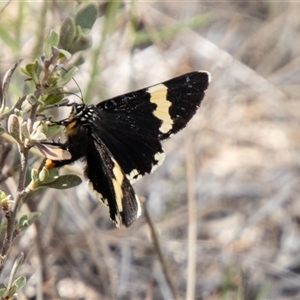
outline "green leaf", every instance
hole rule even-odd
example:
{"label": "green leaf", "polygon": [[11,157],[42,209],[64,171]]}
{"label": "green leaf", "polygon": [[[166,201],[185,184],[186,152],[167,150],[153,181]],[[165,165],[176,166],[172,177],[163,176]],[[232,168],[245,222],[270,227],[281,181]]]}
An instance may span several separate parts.
{"label": "green leaf", "polygon": [[5,134],[5,131],[0,125],[0,134],[1,136],[4,132]]}
{"label": "green leaf", "polygon": [[19,291],[25,286],[26,282],[26,278],[25,276],[21,276],[15,280],[12,285],[8,292],[8,294],[9,296],[14,294]]}
{"label": "green leaf", "polygon": [[37,170],[33,168],[31,171],[31,179],[34,180],[38,180],[38,171]]}
{"label": "green leaf", "polygon": [[[20,285],[22,289],[23,286],[21,286],[21,282],[23,282],[23,280],[20,280],[20,276],[17,280],[13,281],[14,278],[19,268],[22,264],[24,260],[24,254],[22,251],[18,256],[14,263],[10,273],[9,280],[7,286],[7,295],[10,296],[14,295],[20,288],[19,289]],[[26,278],[25,281],[26,283]],[[22,275],[21,277],[23,277]]]}
{"label": "green leaf", "polygon": [[69,60],[72,56],[73,55],[69,52],[63,49],[58,49],[60,53],[59,55],[59,59],[63,58],[64,57]]}
{"label": "green leaf", "polygon": [[97,18],[98,10],[96,4],[92,3],[90,3],[84,6],[76,13],[75,20],[76,25],[78,25],[82,28],[89,29],[91,29],[95,22]]}
{"label": "green leaf", "polygon": [[17,227],[19,231],[20,231],[28,227],[29,227],[28,217],[27,215],[23,215],[20,219]]}
{"label": "green leaf", "polygon": [[43,101],[43,107],[45,107],[49,105],[54,105],[59,103],[64,97],[64,95],[57,95],[51,94],[47,96]]}
{"label": "green leaf", "polygon": [[46,177],[42,183],[41,181],[41,185],[48,184],[49,184],[55,181],[59,176],[58,170],[55,168],[48,169],[44,168],[43,168],[47,173]]}
{"label": "green leaf", "polygon": [[61,126],[57,125],[50,125],[52,126],[47,126],[46,131],[47,138],[48,137],[50,137],[56,134],[61,130]]}
{"label": "green leaf", "polygon": [[17,287],[17,291],[19,291],[25,286],[26,282],[26,278],[25,276],[21,276],[15,280],[13,284],[14,285],[18,286]]}
{"label": "green leaf", "polygon": [[[36,59],[34,63],[30,63],[25,66],[25,72],[32,78],[36,85],[39,81],[38,76],[39,78],[40,69],[39,64],[37,60]],[[24,70],[23,71],[24,73]]]}
{"label": "green leaf", "polygon": [[68,175],[63,175],[61,176],[56,180],[55,181],[48,184],[43,185],[43,186],[51,188],[60,189],[66,189],[74,187],[79,185],[82,181],[80,177],[76,175],[72,174],[66,174]]}
{"label": "green leaf", "polygon": [[91,46],[91,39],[89,35],[81,31],[79,26],[78,32],[79,30],[79,34],[77,38],[73,43],[70,49],[70,53],[74,54],[75,53],[79,51],[81,51],[87,49]]}
{"label": "green leaf", "polygon": [[62,24],[60,31],[59,45],[64,49],[69,50],[76,36],[76,27],[74,19],[72,17],[68,16],[64,21]]}
{"label": "green leaf", "polygon": [[[55,93],[55,91],[57,88],[57,83],[60,77],[60,76],[59,72],[52,72],[48,78],[48,80],[49,88],[47,92],[50,93]],[[51,86],[51,90],[50,88]]]}
{"label": "green leaf", "polygon": [[19,68],[21,72],[21,73],[26,74],[24,75],[30,76],[30,75],[27,71],[25,67],[21,67]]}
{"label": "green leaf", "polygon": [[[32,176],[32,179],[29,185],[27,186],[29,187],[31,191],[37,190],[39,188],[44,186],[44,184],[46,184],[50,183],[54,181],[58,178],[58,171],[56,168],[48,169],[47,169],[44,167],[42,171],[45,174],[41,175],[39,172],[36,178]],[[40,181],[41,177],[44,181],[42,182]],[[36,144],[37,147],[40,144]],[[36,173],[33,174],[36,176]],[[42,145],[41,143],[40,145]]]}
{"label": "green leaf", "polygon": [[58,35],[55,31],[51,30],[45,42],[45,49],[44,49],[46,57],[49,58],[52,56],[52,47],[56,47],[57,46],[59,41],[59,37]]}
{"label": "green leaf", "polygon": [[43,168],[39,173],[39,177],[38,177],[40,182],[42,182],[46,180],[47,180],[47,179],[49,175],[49,171],[45,168]]}
{"label": "green leaf", "polygon": [[22,216],[19,221],[18,224],[17,228],[20,230],[22,230],[30,226],[31,225],[40,217],[41,213],[37,212],[32,212],[30,213]]}
{"label": "green leaf", "polygon": [[74,66],[75,67],[73,67],[64,74],[58,81],[58,85],[63,86],[65,86],[73,77],[76,72],[77,72],[78,68]]}
{"label": "green leaf", "polygon": [[4,296],[5,296],[7,291],[6,288],[1,288],[0,291],[0,299],[4,298]]}

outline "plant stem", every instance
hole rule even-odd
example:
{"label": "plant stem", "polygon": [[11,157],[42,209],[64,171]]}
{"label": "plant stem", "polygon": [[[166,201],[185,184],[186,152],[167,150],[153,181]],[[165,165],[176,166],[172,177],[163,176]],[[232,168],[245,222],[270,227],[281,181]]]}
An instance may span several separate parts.
{"label": "plant stem", "polygon": [[[15,199],[11,209],[6,212],[5,216],[7,220],[7,225],[5,237],[1,252],[2,259],[0,263],[0,276],[2,273],[9,250],[14,239],[17,235],[17,232],[15,232],[15,224],[17,212],[19,208],[21,202],[28,193],[30,189],[26,189],[25,186],[26,175],[28,162],[29,148],[23,146],[19,148],[20,150],[20,159],[21,167],[18,185]],[[33,126],[36,116],[37,109],[37,105],[33,105],[28,120],[28,129],[31,133]]]}
{"label": "plant stem", "polygon": [[173,283],[172,277],[163,255],[157,234],[157,232],[153,223],[147,207],[145,199],[142,201],[143,205],[143,209],[145,213],[145,217],[149,227],[151,234],[154,249],[158,256],[159,261],[164,275],[171,292],[174,299],[180,299],[179,295]]}
{"label": "plant stem", "polygon": [[197,256],[196,252],[197,248],[196,246],[197,240],[197,206],[196,199],[195,176],[195,159],[192,145],[191,140],[191,133],[187,130],[185,142],[186,158],[186,176],[187,180],[188,214],[188,249],[187,253],[188,255],[187,274],[187,278],[186,299],[195,299],[196,277],[196,270]]}
{"label": "plant stem", "polygon": [[0,276],[3,271],[6,259],[12,242],[14,238],[14,228],[16,217],[17,212],[20,204],[25,195],[29,192],[24,188],[27,168],[28,157],[29,149],[24,147],[20,154],[21,158],[21,168],[17,190],[16,197],[12,209],[8,211],[5,215],[7,222],[7,226],[6,233],[3,245],[1,252],[2,260],[0,264]]}

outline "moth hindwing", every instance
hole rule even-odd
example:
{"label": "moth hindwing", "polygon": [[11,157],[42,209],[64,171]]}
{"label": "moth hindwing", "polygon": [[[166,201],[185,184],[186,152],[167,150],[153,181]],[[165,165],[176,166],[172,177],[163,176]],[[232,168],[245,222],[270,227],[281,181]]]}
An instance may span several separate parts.
{"label": "moth hindwing", "polygon": [[131,184],[147,173],[151,173],[163,162],[165,155],[160,142],[183,129],[196,112],[202,101],[210,81],[210,74],[204,70],[185,74],[156,85],[112,98],[101,102],[96,105],[74,104],[68,119],[65,123],[67,140],[64,146],[71,153],[72,159],[57,161],[48,161],[47,165],[58,167],[71,163],[80,158],[85,159],[85,174],[97,198],[105,203],[109,207],[111,219],[119,226],[122,222],[125,226],[130,226],[140,214],[140,205]]}

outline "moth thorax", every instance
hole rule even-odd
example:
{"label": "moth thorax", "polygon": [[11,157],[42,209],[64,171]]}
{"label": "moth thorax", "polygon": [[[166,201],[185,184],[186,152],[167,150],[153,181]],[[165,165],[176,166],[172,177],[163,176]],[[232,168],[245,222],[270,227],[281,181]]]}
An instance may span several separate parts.
{"label": "moth thorax", "polygon": [[73,106],[73,107],[71,115],[75,118],[77,118],[82,122],[89,122],[89,123],[93,122],[94,119],[95,121],[95,106],[91,105],[88,106],[83,104],[77,104]]}

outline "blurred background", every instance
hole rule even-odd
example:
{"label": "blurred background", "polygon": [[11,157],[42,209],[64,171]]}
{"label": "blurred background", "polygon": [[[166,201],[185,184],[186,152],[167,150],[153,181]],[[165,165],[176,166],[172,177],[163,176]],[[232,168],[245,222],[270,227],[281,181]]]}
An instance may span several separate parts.
{"label": "blurred background", "polygon": [[[162,267],[144,211],[133,227],[117,229],[109,218],[108,210],[91,195],[85,182],[73,189],[61,191],[49,189],[31,199],[21,208],[24,212],[32,210],[42,212],[39,221],[20,234],[14,243],[5,269],[0,281],[6,283],[13,261],[22,250],[25,254],[25,262],[18,273],[27,277],[27,284],[20,294],[20,299],[172,299],[300,299],[300,204],[299,200],[300,178],[300,104],[298,99],[300,91],[300,3],[284,1],[224,1],[218,2],[165,2],[99,2],[99,17],[91,32],[93,43],[91,48],[82,54],[86,61],[75,75],[86,102],[95,103],[110,97],[154,84],[193,70],[208,70],[212,75],[212,81],[200,108],[186,129],[163,143],[167,156],[163,165],[151,175],[146,176],[134,185],[136,193],[146,198],[147,210],[150,214],[165,263]],[[9,1],[0,3],[0,77],[21,57],[27,64],[43,52],[42,43],[51,29],[58,31],[62,21],[76,10],[78,2],[20,2]],[[24,93],[24,76],[16,71],[10,89],[12,103]],[[14,195],[18,178],[17,172],[0,184],[0,188]],[[79,161],[70,168],[62,168],[61,173],[80,172],[83,168]],[[59,109],[65,117],[69,112],[69,108]],[[196,232],[192,230],[196,220]]]}

